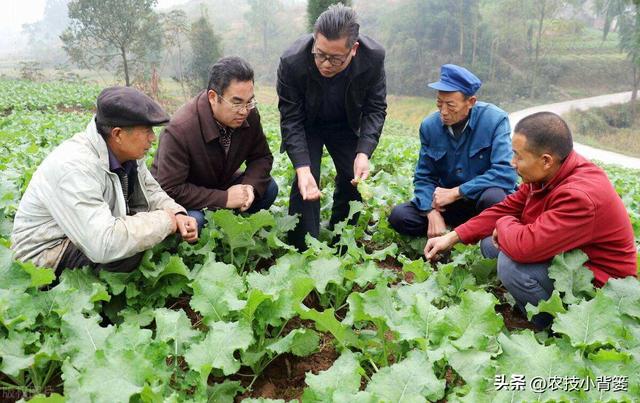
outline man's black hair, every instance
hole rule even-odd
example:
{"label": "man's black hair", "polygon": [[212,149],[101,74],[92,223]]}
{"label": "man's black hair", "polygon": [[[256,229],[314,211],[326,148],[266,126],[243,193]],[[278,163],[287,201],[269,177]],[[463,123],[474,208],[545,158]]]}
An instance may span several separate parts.
{"label": "man's black hair", "polygon": [[557,114],[550,112],[539,112],[528,116],[519,121],[515,128],[514,132],[522,135],[526,138],[528,150],[539,155],[546,153],[557,155],[563,161],[573,149],[573,143],[571,131],[566,122]]}
{"label": "man's black hair", "polygon": [[214,90],[218,95],[222,95],[234,79],[240,82],[254,81],[254,72],[248,62],[239,57],[232,56],[219,59],[211,68],[209,77],[208,90]]}
{"label": "man's black hair", "polygon": [[110,135],[112,130],[113,130],[113,126],[107,125],[101,123],[96,120],[95,122],[97,131],[102,137],[105,141],[107,140]]}
{"label": "man's black hair", "polygon": [[347,47],[351,48],[357,40],[359,35],[359,25],[356,12],[352,8],[344,6],[341,2],[330,6],[319,16],[314,25],[314,37],[319,33],[331,41],[341,39],[347,37]]}

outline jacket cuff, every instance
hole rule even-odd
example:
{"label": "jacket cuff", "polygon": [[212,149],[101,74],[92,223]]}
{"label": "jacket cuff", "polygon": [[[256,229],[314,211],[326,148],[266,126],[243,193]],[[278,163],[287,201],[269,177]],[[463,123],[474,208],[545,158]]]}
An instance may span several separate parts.
{"label": "jacket cuff", "polygon": [[311,166],[310,159],[308,155],[309,154],[301,153],[294,153],[286,151],[295,169],[296,168],[297,168],[305,166]]}
{"label": "jacket cuff", "polygon": [[377,146],[378,143],[366,138],[362,137],[360,137],[356,148],[356,154],[359,153],[364,153],[370,158],[374,151]]}
{"label": "jacket cuff", "polygon": [[469,230],[465,224],[462,224],[457,227],[453,230],[457,233],[460,240],[462,244],[467,244],[471,243],[473,236],[473,235]]}

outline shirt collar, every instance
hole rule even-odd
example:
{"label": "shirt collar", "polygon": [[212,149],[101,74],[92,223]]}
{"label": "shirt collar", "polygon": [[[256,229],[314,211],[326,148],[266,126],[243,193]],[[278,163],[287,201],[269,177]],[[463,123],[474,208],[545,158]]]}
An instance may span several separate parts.
{"label": "shirt collar", "polygon": [[459,125],[464,123],[464,125],[461,130],[460,133],[461,135],[466,130],[469,125],[471,113],[471,110],[467,116],[463,121],[462,121],[450,126],[447,125],[443,125],[451,137],[456,138],[454,130],[454,126]]}
{"label": "shirt collar", "polygon": [[120,163],[108,145],[107,146],[109,162],[109,167],[110,171],[115,172],[119,170],[124,170],[127,175],[130,175],[135,169],[137,164],[135,160],[130,160],[123,163]]}

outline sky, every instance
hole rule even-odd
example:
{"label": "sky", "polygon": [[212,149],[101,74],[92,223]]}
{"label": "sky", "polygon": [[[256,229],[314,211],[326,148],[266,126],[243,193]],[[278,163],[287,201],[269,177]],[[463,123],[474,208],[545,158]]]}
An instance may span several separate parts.
{"label": "sky", "polygon": [[[23,24],[36,22],[42,18],[45,7],[46,0],[0,0],[0,32],[20,32]],[[186,2],[189,0],[158,0],[158,9],[162,9]]]}

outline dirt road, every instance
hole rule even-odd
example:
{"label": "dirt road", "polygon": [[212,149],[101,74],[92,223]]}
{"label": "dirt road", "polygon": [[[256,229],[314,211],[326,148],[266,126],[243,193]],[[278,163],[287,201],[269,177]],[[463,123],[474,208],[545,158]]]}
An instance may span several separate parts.
{"label": "dirt road", "polygon": [[[518,121],[524,117],[533,113],[543,111],[550,111],[562,115],[572,110],[585,110],[591,108],[624,103],[629,101],[631,96],[631,92],[624,92],[574,100],[544,105],[529,108],[514,112],[509,115],[511,125],[513,129]],[[601,161],[608,164],[616,164],[628,168],[640,169],[640,158],[631,157],[605,150],[595,148],[574,142],[574,149],[579,153],[587,158]]]}

